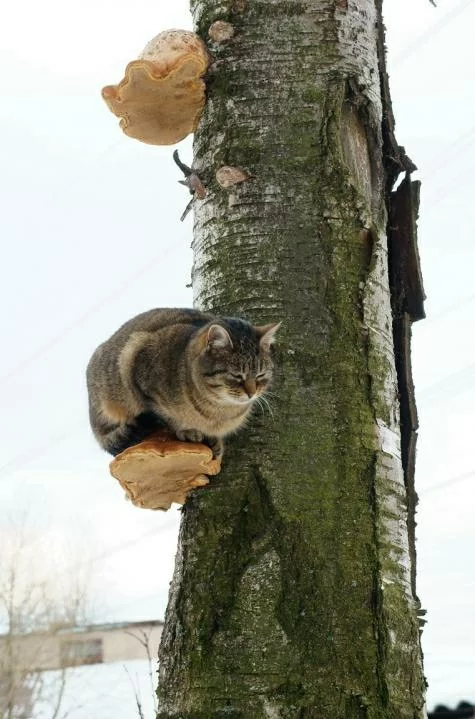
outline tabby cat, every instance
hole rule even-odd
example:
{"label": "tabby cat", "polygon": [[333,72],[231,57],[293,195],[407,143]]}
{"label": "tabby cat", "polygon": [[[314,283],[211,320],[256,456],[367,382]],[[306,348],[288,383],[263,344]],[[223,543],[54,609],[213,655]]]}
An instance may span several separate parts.
{"label": "tabby cat", "polygon": [[114,455],[141,441],[157,428],[168,427],[178,439],[196,442],[205,441],[213,450],[215,457],[223,454],[223,437],[242,427],[253,408],[255,400],[265,392],[271,382],[273,370],[270,348],[280,324],[254,326],[242,319],[233,317],[218,317],[190,309],[155,309],[138,315],[127,322],[94,352],[87,369],[90,421],[95,437],[104,449]]}

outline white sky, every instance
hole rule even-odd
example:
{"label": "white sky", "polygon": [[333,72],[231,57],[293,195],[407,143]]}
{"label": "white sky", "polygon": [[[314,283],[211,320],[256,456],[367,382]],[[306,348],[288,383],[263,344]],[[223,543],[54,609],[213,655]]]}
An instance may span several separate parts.
{"label": "white sky", "polygon": [[[173,148],[154,148],[125,138],[100,97],[101,86],[119,81],[125,66],[157,32],[168,27],[191,27],[187,0],[154,3],[150,0],[84,0],[80,2],[17,0],[4,13],[0,35],[3,96],[0,111],[0,190],[2,251],[0,384],[3,408],[1,415],[0,522],[29,509],[42,533],[39,551],[47,551],[50,538],[81,539],[85,556],[95,555],[96,594],[103,613],[98,619],[162,618],[173,565],[179,511],[157,514],[131,507],[107,472],[108,459],[93,442],[88,425],[84,369],[92,350],[124,321],[142,310],[157,306],[190,306],[191,219],[178,222],[188,198],[171,157]],[[419,594],[429,616],[423,639],[430,708],[436,702],[454,703],[463,698],[474,701],[475,636],[474,493],[474,311],[475,207],[472,180],[475,164],[475,102],[473,94],[475,58],[475,3],[470,0],[440,0],[437,10],[426,0],[385,0],[392,90],[398,139],[419,167],[423,181],[420,240],[428,319],[415,326],[413,359],[421,425],[416,478],[421,500],[418,515]],[[191,144],[187,140],[179,146],[183,160],[191,160]]]}

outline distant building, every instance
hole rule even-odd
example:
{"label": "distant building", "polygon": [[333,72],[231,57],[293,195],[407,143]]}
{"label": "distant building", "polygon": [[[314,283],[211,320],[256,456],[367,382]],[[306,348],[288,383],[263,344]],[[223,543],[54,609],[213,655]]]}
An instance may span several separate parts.
{"label": "distant building", "polygon": [[0,657],[6,655],[7,651],[15,657],[15,665],[22,672],[39,672],[85,665],[148,659],[148,653],[153,658],[157,657],[163,622],[156,620],[149,621],[113,623],[74,627],[60,627],[42,632],[33,632],[21,635],[0,635]]}

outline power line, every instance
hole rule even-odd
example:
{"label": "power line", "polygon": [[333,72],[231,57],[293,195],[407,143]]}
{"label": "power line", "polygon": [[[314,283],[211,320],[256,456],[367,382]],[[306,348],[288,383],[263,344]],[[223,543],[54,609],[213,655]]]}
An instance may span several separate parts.
{"label": "power line", "polygon": [[150,594],[136,598],[132,599],[113,608],[112,612],[115,613],[119,611],[132,605],[136,605],[152,599],[156,598],[158,590]]}
{"label": "power line", "polygon": [[[429,164],[424,166],[423,170],[424,174],[432,172],[440,167],[443,163],[452,161],[462,150],[466,150],[473,142],[475,139],[475,124],[466,132],[460,135],[454,140],[444,147],[444,148]],[[427,182],[431,177],[426,177],[424,181]]]}
{"label": "power line", "polygon": [[417,37],[404,48],[396,55],[392,64],[395,67],[406,62],[409,57],[420,50],[432,37],[447,27],[450,22],[461,14],[468,7],[472,0],[461,0],[456,7],[444,15],[433,25]]}
{"label": "power line", "polygon": [[[8,470],[19,466],[23,466],[36,457],[44,455],[53,444],[57,444],[65,439],[72,434],[76,427],[74,426],[70,426],[67,431],[49,438],[42,444],[38,447],[28,448],[23,452],[12,459],[0,467],[0,480],[8,477]],[[2,476],[7,472],[6,477]]]}
{"label": "power line", "polygon": [[417,326],[419,331],[434,322],[439,320],[452,313],[464,305],[468,305],[474,301],[475,301],[475,294],[473,294],[461,299],[454,303],[445,307],[440,312],[427,316],[424,322]]}
{"label": "power line", "polygon": [[83,566],[87,566],[90,564],[95,564],[96,562],[103,561],[111,556],[122,552],[149,537],[160,534],[172,526],[172,522],[170,521],[165,524],[157,528],[156,527],[132,539],[127,540],[110,549],[104,551],[95,555],[86,562],[82,561],[77,563],[62,571],[70,571]]}
{"label": "power line", "polygon": [[420,495],[425,494],[442,489],[451,486],[456,483],[475,477],[475,470],[473,470],[468,472],[458,475],[446,480],[444,480],[438,483],[420,491]]}
{"label": "power line", "polygon": [[[466,151],[473,143],[475,139],[475,124],[465,132],[461,134],[451,142],[427,165],[420,169],[425,175],[424,183],[430,182],[431,178],[430,174],[439,169],[442,165],[446,165],[453,161],[462,151]],[[460,173],[437,189],[437,187],[431,192],[423,197],[424,202],[443,197],[448,193],[443,192],[444,188],[448,186],[456,187],[453,182],[466,174],[466,168],[463,168],[461,173]],[[473,173],[473,167],[469,167],[470,173]]]}
{"label": "power line", "polygon": [[176,246],[176,242],[172,241],[158,254],[153,257],[146,263],[128,277],[110,293],[93,305],[84,313],[54,336],[47,342],[39,347],[0,379],[0,385],[9,380],[33,362],[42,354],[61,342],[64,337],[79,326],[85,322],[101,308],[123,293],[124,289],[129,287],[136,282],[145,274],[155,267],[156,263],[171,253],[172,246]]}
{"label": "power line", "polygon": [[470,165],[472,166],[462,168],[462,171],[452,177],[438,188],[424,197],[424,202],[433,203],[439,203],[451,195],[454,191],[460,189],[460,180],[464,179],[468,174],[471,178],[475,171],[475,165]]}
{"label": "power line", "polygon": [[475,363],[474,363],[448,375],[417,392],[416,395],[418,400],[423,399],[425,403],[432,401],[438,396],[450,392],[453,397],[474,383],[467,384],[467,380],[475,376]]}
{"label": "power line", "polygon": [[[58,573],[54,575],[55,579],[67,574],[73,574],[82,569],[103,561],[132,547],[146,539],[160,534],[173,527],[174,521],[170,518],[166,523],[145,532],[131,539],[126,540],[108,549],[98,553],[87,559],[74,562],[61,569]],[[27,547],[32,545],[34,543],[30,543]]]}
{"label": "power line", "polygon": [[103,160],[111,151],[116,149],[122,142],[122,137],[118,139],[102,150],[93,157],[92,160],[82,167],[80,172],[75,175],[67,184],[61,187],[60,191],[51,194],[45,201],[47,203],[46,208],[50,205],[57,202],[58,199],[66,195],[69,190],[88,176],[91,169],[95,167],[99,161]]}
{"label": "power line", "polygon": [[70,565],[62,569],[56,576],[58,577],[67,574],[74,573],[81,569],[105,560],[114,555],[122,552],[139,543],[144,540],[153,536],[158,535],[171,528],[174,522],[170,520],[168,522],[145,532],[134,538],[126,540],[107,550],[100,552],[87,560],[81,560]]}

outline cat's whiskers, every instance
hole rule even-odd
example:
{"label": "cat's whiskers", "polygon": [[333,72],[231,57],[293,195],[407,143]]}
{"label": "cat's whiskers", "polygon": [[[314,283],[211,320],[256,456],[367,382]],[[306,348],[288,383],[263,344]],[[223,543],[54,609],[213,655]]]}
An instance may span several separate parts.
{"label": "cat's whiskers", "polygon": [[265,410],[267,410],[273,420],[274,418],[274,413],[269,401],[265,395],[259,395],[255,400],[256,404],[261,408],[262,414],[265,414]]}
{"label": "cat's whiskers", "polygon": [[228,395],[227,399],[226,397],[225,403],[234,405],[243,406],[250,404],[253,398],[249,398],[248,396],[244,397],[240,395],[232,396],[233,395]]}
{"label": "cat's whiskers", "polygon": [[262,415],[266,414],[263,406],[260,401],[260,397],[258,396],[253,398],[253,404],[255,404],[259,409]]}

